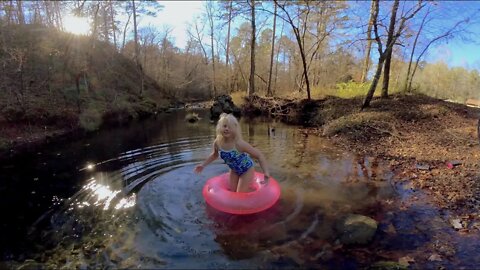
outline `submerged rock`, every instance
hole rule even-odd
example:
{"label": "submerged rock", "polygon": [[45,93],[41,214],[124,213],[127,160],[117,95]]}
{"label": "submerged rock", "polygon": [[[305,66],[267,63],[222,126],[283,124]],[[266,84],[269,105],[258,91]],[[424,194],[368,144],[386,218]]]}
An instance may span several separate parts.
{"label": "submerged rock", "polygon": [[185,117],[185,121],[186,121],[190,123],[194,123],[200,120],[201,119],[197,113],[188,113]]}
{"label": "submerged rock", "polygon": [[339,239],[342,244],[366,244],[371,241],[377,229],[378,224],[375,220],[369,217],[361,215],[351,214],[345,217],[336,224],[336,228],[339,233]]}

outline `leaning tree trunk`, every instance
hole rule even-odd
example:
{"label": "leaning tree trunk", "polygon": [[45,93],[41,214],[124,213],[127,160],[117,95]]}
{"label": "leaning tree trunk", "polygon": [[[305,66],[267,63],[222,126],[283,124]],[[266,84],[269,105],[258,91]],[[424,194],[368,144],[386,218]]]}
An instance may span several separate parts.
{"label": "leaning tree trunk", "polygon": [[373,79],[365,99],[363,104],[361,108],[362,110],[370,105],[370,103],[372,99],[379,80],[382,72],[383,65],[385,60],[382,54],[379,58],[377,67],[376,72]]}
{"label": "leaning tree trunk", "polygon": [[390,22],[388,31],[388,35],[386,47],[385,65],[384,70],[383,83],[381,95],[382,98],[387,98],[388,96],[388,91],[390,75],[391,56],[392,56],[393,47],[395,40],[394,34],[395,30],[396,17],[399,4],[399,0],[396,0],[393,5],[392,9],[392,13],[390,18]]}

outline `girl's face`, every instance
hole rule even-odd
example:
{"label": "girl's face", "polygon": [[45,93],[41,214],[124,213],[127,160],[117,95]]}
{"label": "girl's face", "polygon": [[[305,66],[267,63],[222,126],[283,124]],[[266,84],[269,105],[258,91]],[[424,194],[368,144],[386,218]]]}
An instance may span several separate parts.
{"label": "girl's face", "polygon": [[233,138],[235,135],[235,131],[231,124],[228,121],[224,121],[221,126],[221,133],[224,138]]}

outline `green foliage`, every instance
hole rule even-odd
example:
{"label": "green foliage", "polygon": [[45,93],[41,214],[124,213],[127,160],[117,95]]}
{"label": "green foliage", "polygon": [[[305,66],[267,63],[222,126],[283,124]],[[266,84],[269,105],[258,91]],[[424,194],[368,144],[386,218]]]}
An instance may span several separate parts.
{"label": "green foliage", "polygon": [[335,91],[333,95],[342,98],[352,98],[361,96],[365,96],[370,86],[370,83],[359,83],[351,81],[350,82],[338,83],[336,87]]}
{"label": "green foliage", "polygon": [[480,99],[480,77],[479,73],[476,69],[470,70],[460,67],[456,67],[450,68],[444,61],[431,64],[425,64],[420,68],[418,69],[413,82],[413,92],[425,94],[436,98],[449,99],[456,102],[463,103],[470,98]]}

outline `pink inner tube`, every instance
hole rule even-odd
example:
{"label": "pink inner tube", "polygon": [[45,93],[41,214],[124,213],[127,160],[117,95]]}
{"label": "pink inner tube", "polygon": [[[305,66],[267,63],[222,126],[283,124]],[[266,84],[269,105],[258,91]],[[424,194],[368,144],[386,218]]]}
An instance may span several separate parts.
{"label": "pink inner tube", "polygon": [[247,193],[233,192],[229,190],[229,173],[222,174],[209,179],[203,188],[203,195],[207,203],[214,208],[223,212],[234,214],[251,214],[263,211],[273,206],[279,198],[281,192],[280,187],[277,181],[271,177],[267,185],[259,183],[264,180],[264,174],[255,171],[254,180],[252,186],[255,190]]}

